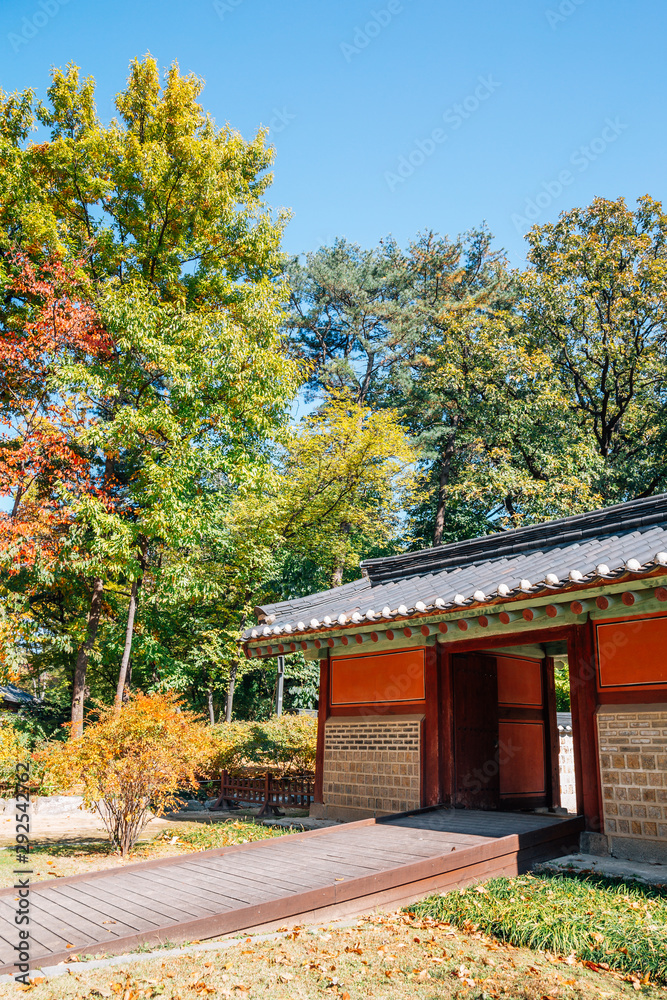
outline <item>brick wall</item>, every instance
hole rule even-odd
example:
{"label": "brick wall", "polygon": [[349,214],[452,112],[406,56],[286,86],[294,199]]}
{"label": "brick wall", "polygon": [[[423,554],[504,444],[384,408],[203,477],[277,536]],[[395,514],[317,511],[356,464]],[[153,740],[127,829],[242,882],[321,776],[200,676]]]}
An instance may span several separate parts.
{"label": "brick wall", "polygon": [[571,729],[559,731],[559,766],[561,806],[571,812],[576,814],[576,794],[573,745],[573,735]]}
{"label": "brick wall", "polygon": [[617,856],[650,861],[667,861],[667,705],[640,705],[628,706],[606,705],[598,709],[598,728],[603,800],[604,831],[609,841],[611,852]]}
{"label": "brick wall", "polygon": [[370,718],[328,718],[326,725],[323,776],[323,798],[324,808],[316,811],[321,815],[343,818],[406,811],[420,806],[420,781],[421,765],[420,736],[422,716],[387,716]]}

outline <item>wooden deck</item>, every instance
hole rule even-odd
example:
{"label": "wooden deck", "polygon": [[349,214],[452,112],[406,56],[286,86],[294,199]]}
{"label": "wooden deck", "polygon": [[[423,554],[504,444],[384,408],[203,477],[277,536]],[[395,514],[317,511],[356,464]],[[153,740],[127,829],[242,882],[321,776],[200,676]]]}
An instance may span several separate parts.
{"label": "wooden deck", "polygon": [[[257,842],[128,866],[122,869],[33,883],[30,893],[30,966],[53,965],[78,953],[90,955],[127,952],[140,945],[206,939],[245,930],[332,919],[406,904],[432,891],[440,891],[499,875],[526,871],[534,862],[569,853],[576,847],[583,820],[542,815],[433,809],[375,820],[367,820]],[[17,892],[12,888],[0,890],[0,973],[12,972],[18,931],[14,922]]]}

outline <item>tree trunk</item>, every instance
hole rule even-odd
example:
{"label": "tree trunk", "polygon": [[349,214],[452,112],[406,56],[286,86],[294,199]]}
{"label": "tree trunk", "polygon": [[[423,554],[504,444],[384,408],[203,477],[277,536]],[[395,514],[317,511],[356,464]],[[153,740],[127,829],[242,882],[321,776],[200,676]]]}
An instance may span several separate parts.
{"label": "tree trunk", "polygon": [[275,710],[277,716],[282,716],[283,710],[284,684],[284,666],[285,660],[284,656],[277,656],[278,670],[276,688],[276,693]]}
{"label": "tree trunk", "polygon": [[126,629],[125,643],[119,670],[119,675],[117,689],[114,704],[114,713],[119,714],[122,706],[131,651],[134,622],[137,604],[137,598],[141,583],[141,579],[135,579],[132,584]]}
{"label": "tree trunk", "polygon": [[232,714],[234,694],[235,684],[237,673],[238,665],[235,660],[231,665],[226,699],[225,712],[225,721],[229,724],[232,720]]}
{"label": "tree trunk", "polygon": [[[331,578],[331,587],[337,587],[342,585],[346,559],[345,560],[346,553],[344,549],[336,556]],[[340,530],[343,535],[349,535],[352,526],[347,522],[342,522],[340,526]]]}
{"label": "tree trunk", "polygon": [[513,498],[512,494],[508,494],[505,500],[505,506],[507,510],[511,520],[513,528],[519,526],[519,523],[516,511],[514,507]]}
{"label": "tree trunk", "polygon": [[337,587],[342,585],[343,574],[345,565],[344,556],[337,556],[331,578],[331,587]]}
{"label": "tree trunk", "polygon": [[454,428],[447,440],[441,454],[436,514],[433,541],[434,546],[441,545],[444,531],[446,495],[446,488],[449,484],[451,476],[451,464],[455,449],[457,419],[455,419]]}
{"label": "tree trunk", "polygon": [[127,672],[123,694],[123,702],[126,703],[129,699],[131,687],[132,679],[133,660],[130,658],[128,665]]}
{"label": "tree trunk", "polygon": [[208,709],[209,713],[210,725],[213,726],[215,725],[215,718],[213,698],[213,691],[209,688],[207,692]]}
{"label": "tree trunk", "polygon": [[85,642],[79,647],[75,668],[73,686],[71,720],[72,724],[71,733],[73,738],[81,736],[83,729],[83,719],[88,659],[95,642],[101,616],[102,607],[103,581],[96,576],[93,580],[91,600],[87,620],[87,632]]}
{"label": "tree trunk", "polygon": [[[119,676],[116,694],[114,702],[114,715],[119,713],[123,702],[131,653],[134,623],[138,601],[138,596],[142,583],[142,578],[140,577],[133,581],[131,589],[124,648],[119,671]],[[141,535],[139,541],[139,561],[141,568],[145,573],[147,566],[147,559],[148,541]]]}

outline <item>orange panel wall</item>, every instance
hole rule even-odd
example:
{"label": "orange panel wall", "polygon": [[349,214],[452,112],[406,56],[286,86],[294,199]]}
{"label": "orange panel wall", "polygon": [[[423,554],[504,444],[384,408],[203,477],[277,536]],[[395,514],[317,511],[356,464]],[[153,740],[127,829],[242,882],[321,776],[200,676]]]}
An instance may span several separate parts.
{"label": "orange panel wall", "polygon": [[500,795],[506,797],[534,796],[545,793],[545,751],[544,724],[539,722],[500,721],[499,728]]}
{"label": "orange panel wall", "polygon": [[532,706],[541,707],[543,702],[541,660],[536,660],[520,657],[496,655],[498,683],[498,700],[500,705]]}
{"label": "orange panel wall", "polygon": [[382,654],[348,657],[336,657],[331,659],[331,706],[363,704],[381,704],[424,701],[425,689],[424,649],[415,649]]}
{"label": "orange panel wall", "polygon": [[598,681],[601,689],[646,686],[667,686],[667,615],[601,623],[596,625],[596,642],[598,662]]}

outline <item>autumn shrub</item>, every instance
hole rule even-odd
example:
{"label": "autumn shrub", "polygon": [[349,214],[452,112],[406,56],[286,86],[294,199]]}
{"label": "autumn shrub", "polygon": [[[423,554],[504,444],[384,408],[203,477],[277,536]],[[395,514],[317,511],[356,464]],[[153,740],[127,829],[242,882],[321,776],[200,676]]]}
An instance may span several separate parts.
{"label": "autumn shrub", "polygon": [[[49,746],[49,741],[33,716],[29,716],[22,710],[18,712],[0,712],[0,794],[11,796],[15,795],[16,773],[16,765],[20,762],[23,775],[27,771],[29,775],[27,783],[32,796],[65,793],[71,788],[72,781],[68,776],[63,780],[45,771],[45,747]],[[51,738],[61,739],[60,732]]]}
{"label": "autumn shrub", "polygon": [[248,768],[275,770],[282,775],[313,771],[315,767],[317,736],[317,720],[309,716],[283,715],[274,717],[264,722],[237,722],[220,724],[213,729],[213,736],[216,748],[214,766],[217,771],[226,770],[233,774]]}
{"label": "autumn shrub", "polygon": [[11,792],[16,781],[16,767],[19,763],[24,764],[30,760],[30,752],[28,748],[28,739],[13,724],[13,720],[10,712],[0,716],[0,784]]}
{"label": "autumn shrub", "polygon": [[112,708],[100,708],[96,721],[86,727],[82,735],[64,743],[52,744],[47,753],[42,755],[45,770],[53,780],[68,781],[81,786],[85,806],[98,812],[105,825],[111,841],[124,857],[132,847],[152,814],[161,815],[176,805],[178,790],[198,788],[198,777],[207,774],[214,752],[210,729],[197,714],[182,708],[180,698],[170,693],[146,696],[138,692],[116,715]]}

